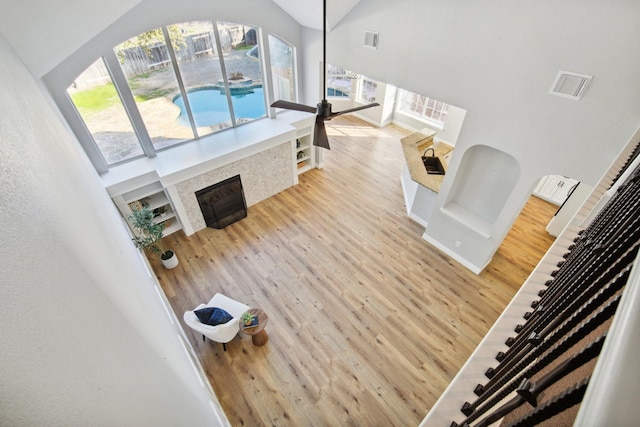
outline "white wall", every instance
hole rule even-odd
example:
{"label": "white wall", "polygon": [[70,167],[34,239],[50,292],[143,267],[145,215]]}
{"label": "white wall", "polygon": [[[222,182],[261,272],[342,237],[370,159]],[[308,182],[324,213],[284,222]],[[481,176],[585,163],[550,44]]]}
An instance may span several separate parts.
{"label": "white wall", "polygon": [[2,12],[0,16],[0,27],[14,49],[33,75],[39,78],[74,52],[97,33],[105,28],[137,4],[141,0],[111,0],[107,2],[99,0],[66,0],[62,2],[32,1],[9,1],[2,2]]}
{"label": "white wall", "polygon": [[[358,111],[356,115],[366,121],[381,127],[390,124],[393,116],[393,114],[397,92],[397,88],[394,87],[383,82],[377,82],[375,101],[380,104],[380,106]],[[366,103],[359,101],[355,101],[352,107],[356,107],[364,105]],[[334,111],[339,111],[342,109],[334,108]]]}
{"label": "white wall", "polygon": [[99,184],[98,178],[77,143],[62,124],[41,88],[0,33],[0,170],[0,226],[4,233],[0,245],[0,398],[0,425],[85,425],[130,426],[225,425],[201,380],[192,367],[189,356],[156,291],[155,283],[130,240],[115,207]]}
{"label": "white wall", "polygon": [[[466,0],[436,1],[400,0],[392,3],[384,0],[371,0],[358,3],[328,35],[327,61],[399,87],[436,98],[467,111],[451,162],[427,233],[449,253],[462,256],[480,268],[488,262],[513,223],[539,177],[553,173],[570,176],[592,186],[635,130],[640,120],[640,54],[640,29],[636,19],[640,14],[640,3],[630,0],[607,4],[597,0],[556,2],[491,0],[479,3]],[[474,145],[490,146],[515,158],[521,169],[520,177],[492,229],[489,239],[469,233],[464,225],[442,215],[438,208],[443,206],[464,153]],[[559,69],[595,76],[580,102],[549,95],[549,90]],[[304,29],[305,70],[311,70],[321,48],[320,32]],[[364,30],[379,31],[379,48],[374,50],[363,47]],[[305,95],[313,94],[314,75],[309,73]],[[455,243],[461,233],[469,234],[459,249]]]}

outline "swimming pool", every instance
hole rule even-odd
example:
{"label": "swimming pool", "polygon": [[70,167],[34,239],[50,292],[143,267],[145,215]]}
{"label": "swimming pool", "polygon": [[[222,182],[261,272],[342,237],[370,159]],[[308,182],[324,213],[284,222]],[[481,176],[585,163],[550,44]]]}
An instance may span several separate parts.
{"label": "swimming pool", "polygon": [[349,97],[349,94],[342,91],[342,90],[330,87],[328,88],[327,89],[327,96],[332,97]]}
{"label": "swimming pool", "polygon": [[[211,88],[191,91],[187,94],[194,119],[196,127],[210,126],[231,120],[226,95],[218,89]],[[264,100],[263,88],[252,88],[248,93],[231,95],[236,120],[243,118],[253,119],[261,117],[266,114]],[[178,95],[172,101],[180,108],[180,114],[177,120],[180,125],[188,127],[190,126],[182,95]]]}

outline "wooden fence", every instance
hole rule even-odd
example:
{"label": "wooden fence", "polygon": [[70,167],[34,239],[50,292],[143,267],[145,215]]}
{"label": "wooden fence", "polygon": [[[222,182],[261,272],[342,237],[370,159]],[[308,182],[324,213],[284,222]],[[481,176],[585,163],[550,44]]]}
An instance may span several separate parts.
{"label": "wooden fence", "polygon": [[[116,53],[121,60],[121,65],[124,73],[127,78],[143,74],[166,67],[171,63],[167,45],[159,42],[154,45],[145,49],[139,46],[117,50]],[[195,60],[208,55],[213,55],[216,51],[216,45],[213,32],[203,32],[184,36],[184,42],[178,49],[174,49],[178,62],[186,62]],[[227,51],[239,46],[248,45],[257,45],[257,33],[255,29],[238,25],[223,25],[219,29],[220,42],[223,51]],[[107,70],[102,61],[97,61],[74,81],[73,87],[81,90],[104,84],[111,80]]]}

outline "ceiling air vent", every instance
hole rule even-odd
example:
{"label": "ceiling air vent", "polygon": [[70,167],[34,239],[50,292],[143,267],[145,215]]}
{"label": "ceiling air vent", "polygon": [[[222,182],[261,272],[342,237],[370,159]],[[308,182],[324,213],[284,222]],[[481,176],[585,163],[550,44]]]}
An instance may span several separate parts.
{"label": "ceiling air vent", "polygon": [[588,84],[592,78],[591,76],[565,71],[559,71],[559,72],[551,88],[550,93],[554,95],[572,99],[579,100],[581,97]]}
{"label": "ceiling air vent", "polygon": [[374,48],[372,49],[377,49],[378,45],[378,34],[377,32],[365,31],[364,44],[365,47]]}

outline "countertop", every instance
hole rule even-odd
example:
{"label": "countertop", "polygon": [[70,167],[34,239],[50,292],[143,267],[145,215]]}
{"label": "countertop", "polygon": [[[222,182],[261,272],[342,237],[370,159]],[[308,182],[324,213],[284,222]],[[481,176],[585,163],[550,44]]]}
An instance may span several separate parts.
{"label": "countertop", "polygon": [[447,167],[447,162],[444,157],[452,151],[453,147],[443,142],[433,143],[433,139],[437,131],[428,132],[420,131],[401,139],[401,143],[409,172],[412,180],[425,187],[437,193],[439,192],[442,183],[445,175],[433,175],[427,173],[422,160],[422,155],[427,148],[433,147],[436,156],[440,158],[446,173]]}

